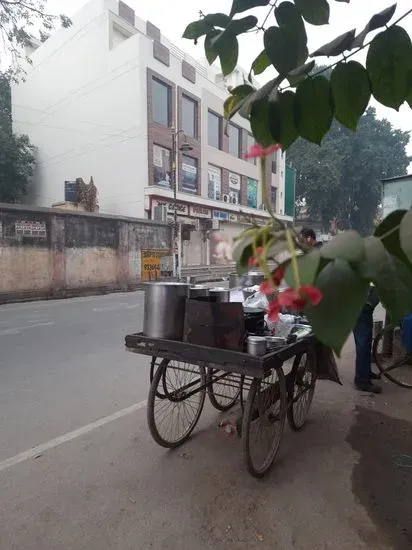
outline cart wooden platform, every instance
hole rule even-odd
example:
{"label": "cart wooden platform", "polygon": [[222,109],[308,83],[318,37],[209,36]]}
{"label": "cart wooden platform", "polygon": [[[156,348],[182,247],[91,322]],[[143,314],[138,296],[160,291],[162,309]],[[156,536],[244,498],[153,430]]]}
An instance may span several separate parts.
{"label": "cart wooden platform", "polygon": [[306,422],[315,389],[317,374],[315,346],[316,342],[313,336],[308,336],[260,357],[256,357],[242,352],[214,348],[182,342],[147,337],[142,334],[126,335],[125,343],[128,351],[152,357],[150,375],[150,387],[147,410],[148,425],[154,440],[163,447],[174,448],[184,443],[190,436],[200,417],[207,393],[212,405],[218,410],[227,411],[239,401],[242,407],[243,413],[240,427],[243,455],[247,469],[252,476],[261,477],[269,470],[277,454],[282,437],[286,418],[293,430],[300,430]]}

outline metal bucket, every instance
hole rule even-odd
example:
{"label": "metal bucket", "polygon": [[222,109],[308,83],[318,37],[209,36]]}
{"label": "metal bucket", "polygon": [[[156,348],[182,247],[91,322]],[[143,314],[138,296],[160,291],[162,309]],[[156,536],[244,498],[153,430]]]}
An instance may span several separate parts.
{"label": "metal bucket", "polygon": [[171,340],[183,340],[183,335],[186,300],[189,294],[189,285],[185,283],[169,282],[151,282],[145,284],[145,298],[144,315],[143,334],[149,337],[156,338],[163,338]]}
{"label": "metal bucket", "polygon": [[217,287],[209,290],[209,292],[210,296],[214,296],[217,298],[217,302],[225,303],[230,302],[230,291],[231,290],[223,288]]}
{"label": "metal bucket", "polygon": [[209,288],[205,286],[201,285],[193,285],[195,286],[191,286],[189,291],[189,295],[191,299],[201,297],[208,297],[209,295]]}
{"label": "metal bucket", "polygon": [[235,272],[229,274],[229,287],[230,289],[235,288],[241,288],[242,286],[242,277],[241,277]]}
{"label": "metal bucket", "polygon": [[259,271],[249,271],[248,273],[244,275],[243,282],[243,286],[246,287],[250,287],[258,285],[265,279],[263,272]]}

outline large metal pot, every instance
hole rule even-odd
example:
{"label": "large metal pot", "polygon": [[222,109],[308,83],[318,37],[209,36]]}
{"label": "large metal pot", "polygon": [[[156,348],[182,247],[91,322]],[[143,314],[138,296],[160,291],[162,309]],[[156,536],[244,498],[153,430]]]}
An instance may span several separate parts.
{"label": "large metal pot", "polygon": [[190,298],[208,297],[209,295],[209,289],[207,286],[201,285],[193,285],[195,286],[190,286],[189,294]]}
{"label": "large metal pot", "polygon": [[151,282],[145,284],[145,300],[144,315],[143,334],[149,337],[156,338],[163,338],[173,340],[182,340],[184,325],[186,300],[189,295],[189,285],[185,283],[171,282]]}
{"label": "large metal pot", "polygon": [[230,302],[230,290],[225,288],[217,287],[215,288],[211,288],[209,291],[210,296],[212,297],[216,297],[217,301],[218,302],[222,303],[226,303]]}
{"label": "large metal pot", "polygon": [[229,274],[229,288],[232,289],[237,288],[241,288],[242,286],[242,277],[237,274],[239,273],[234,272]]}
{"label": "large metal pot", "polygon": [[265,279],[263,272],[257,270],[255,271],[250,271],[246,274],[244,275],[243,282],[243,286],[246,287],[250,287],[258,285]]}

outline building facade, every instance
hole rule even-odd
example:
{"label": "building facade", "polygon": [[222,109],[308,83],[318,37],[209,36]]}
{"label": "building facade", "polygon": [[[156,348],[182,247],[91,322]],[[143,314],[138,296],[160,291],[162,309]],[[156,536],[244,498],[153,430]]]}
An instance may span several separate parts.
{"label": "building facade", "polygon": [[[175,207],[180,224],[193,230],[184,232],[183,264],[213,264],[209,243],[211,231],[220,228],[227,235],[237,235],[251,219],[263,223],[268,217],[262,202],[258,167],[253,160],[247,161],[243,157],[253,141],[248,122],[237,115],[226,128],[223,116],[223,103],[228,94],[227,88],[243,82],[244,75],[240,69],[225,79],[215,68],[196,61],[174,46],[152,23],[141,20],[129,6],[116,0],[92,0],[72,19],[73,26],[59,30],[44,43],[33,42],[27,53],[31,59],[24,82],[14,86],[12,92],[14,127],[16,132],[28,134],[37,151],[37,169],[28,199],[33,205],[50,206],[65,200],[65,184],[81,176],[86,182],[92,175],[98,190],[100,211],[104,213],[173,221]],[[294,179],[285,190],[285,157],[279,150],[268,163],[267,188],[274,210],[285,221],[293,220]],[[173,187],[173,131],[178,133],[176,137],[176,202]]]}

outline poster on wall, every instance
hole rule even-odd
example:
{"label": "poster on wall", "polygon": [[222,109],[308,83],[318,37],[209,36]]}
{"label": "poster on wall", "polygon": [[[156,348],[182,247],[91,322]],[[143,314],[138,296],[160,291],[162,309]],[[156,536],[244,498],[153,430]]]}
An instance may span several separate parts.
{"label": "poster on wall", "polygon": [[172,276],[172,255],[170,250],[166,249],[141,249],[141,281],[154,281],[162,277]]}
{"label": "poster on wall", "polygon": [[191,157],[183,156],[182,167],[183,178],[182,187],[182,191],[197,194],[197,183],[198,179],[197,160]]}
{"label": "poster on wall", "polygon": [[170,152],[168,149],[161,147],[157,145],[153,145],[153,180],[154,184],[160,186],[169,188],[171,180],[171,157]]}
{"label": "poster on wall", "polygon": [[209,165],[208,168],[208,199],[219,200],[221,199],[221,169],[215,166]]}
{"label": "poster on wall", "polygon": [[257,194],[258,182],[252,178],[248,178],[247,183],[247,206],[253,208],[257,208]]}
{"label": "poster on wall", "polygon": [[238,174],[230,172],[229,175],[229,199],[231,203],[238,204],[240,203],[240,196],[241,180],[241,176]]}

